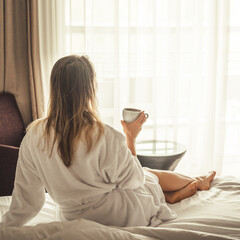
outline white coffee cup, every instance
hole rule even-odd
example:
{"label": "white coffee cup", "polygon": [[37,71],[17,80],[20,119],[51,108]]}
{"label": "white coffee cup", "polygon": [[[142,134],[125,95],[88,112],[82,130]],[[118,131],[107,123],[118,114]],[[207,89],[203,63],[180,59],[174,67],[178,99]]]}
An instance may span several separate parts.
{"label": "white coffee cup", "polygon": [[[123,120],[128,123],[135,121],[139,116],[141,112],[141,110],[133,108],[124,108],[122,112]],[[145,115],[147,119],[149,116],[146,112]]]}

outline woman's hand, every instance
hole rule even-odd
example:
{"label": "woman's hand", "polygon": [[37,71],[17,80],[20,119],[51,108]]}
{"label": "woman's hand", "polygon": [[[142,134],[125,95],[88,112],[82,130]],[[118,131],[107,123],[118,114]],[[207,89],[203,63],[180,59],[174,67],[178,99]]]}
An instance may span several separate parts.
{"label": "woman's hand", "polygon": [[135,121],[128,123],[124,121],[121,121],[122,127],[123,125],[123,130],[127,138],[136,139],[138,135],[142,128],[142,126],[145,122],[146,121],[146,117],[144,113],[144,111],[142,111],[139,116]]}
{"label": "woman's hand", "polygon": [[127,142],[127,144],[129,148],[132,152],[132,154],[136,156],[135,143],[135,141],[142,128],[142,126],[146,121],[146,117],[144,111],[142,111],[138,118],[135,121],[128,123],[124,121],[121,121],[122,127],[123,125],[123,130],[126,136]]}

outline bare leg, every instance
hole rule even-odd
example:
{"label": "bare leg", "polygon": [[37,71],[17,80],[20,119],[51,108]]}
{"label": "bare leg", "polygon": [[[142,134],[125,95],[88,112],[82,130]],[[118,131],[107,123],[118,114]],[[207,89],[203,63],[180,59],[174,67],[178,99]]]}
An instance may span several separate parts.
{"label": "bare leg", "polygon": [[195,194],[197,190],[207,190],[210,188],[210,184],[213,179],[214,178],[216,173],[215,171],[209,172],[206,176],[202,176],[194,178],[189,177],[181,174],[170,171],[156,170],[154,169],[144,168],[154,174],[158,177],[159,181],[159,183],[162,189],[165,196],[166,201],[169,203],[174,203],[178,202]]}
{"label": "bare leg", "polygon": [[199,190],[207,190],[210,188],[210,184],[213,179],[214,179],[216,172],[214,171],[209,172],[207,175],[194,178],[189,177],[175,172],[169,171],[152,169],[148,168],[144,168],[158,177],[159,181],[159,183],[163,191],[176,191],[180,189],[181,189],[189,184],[194,181],[196,181],[198,191]]}
{"label": "bare leg", "polygon": [[181,174],[170,171],[156,170],[157,169],[144,168],[154,174],[158,177],[159,181],[159,183],[163,191],[175,191],[180,189],[186,186],[190,183],[194,181],[195,179]]}

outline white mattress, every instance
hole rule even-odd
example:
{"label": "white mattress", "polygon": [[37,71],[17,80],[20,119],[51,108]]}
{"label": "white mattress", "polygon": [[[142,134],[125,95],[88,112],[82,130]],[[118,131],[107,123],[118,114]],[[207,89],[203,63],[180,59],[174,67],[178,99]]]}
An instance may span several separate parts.
{"label": "white mattress", "polygon": [[[16,240],[27,239],[31,240],[38,239],[54,239],[58,240],[65,239],[71,240],[76,239],[82,239],[86,240],[91,239],[105,240],[112,239],[114,240],[119,239],[159,239],[168,240],[175,239],[179,240],[183,239],[186,240],[211,239],[215,240],[222,239],[240,239],[240,178],[230,177],[217,177],[212,183],[212,188],[208,191],[198,191],[195,195],[176,204],[168,204],[178,215],[177,219],[164,223],[157,227],[140,227],[124,228],[108,227],[88,220],[80,219],[69,222],[57,222],[56,207],[57,207],[47,194],[46,198],[46,202],[40,213],[26,226],[22,227],[9,227],[0,228],[0,239],[5,240],[18,239]],[[0,217],[7,211],[12,197],[0,197]]]}

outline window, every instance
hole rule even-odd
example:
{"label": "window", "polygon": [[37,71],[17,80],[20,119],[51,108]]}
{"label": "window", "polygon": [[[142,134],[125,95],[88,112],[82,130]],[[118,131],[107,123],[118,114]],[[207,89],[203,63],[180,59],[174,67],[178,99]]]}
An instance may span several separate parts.
{"label": "window", "polygon": [[186,145],[188,149],[186,156],[188,168],[203,166],[207,168],[215,167],[215,162],[223,163],[223,173],[230,174],[239,165],[238,160],[240,156],[240,63],[240,19],[239,14],[240,4],[238,0],[223,1],[159,0],[65,0],[64,12],[65,16],[65,54],[87,54],[93,62],[97,73],[99,108],[102,120],[120,130],[121,109],[125,107],[135,107],[143,109],[151,115],[140,135],[138,140],[149,140],[153,139],[178,141]]}

